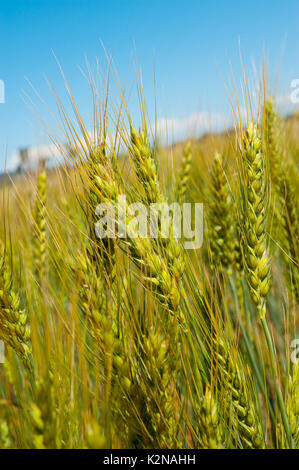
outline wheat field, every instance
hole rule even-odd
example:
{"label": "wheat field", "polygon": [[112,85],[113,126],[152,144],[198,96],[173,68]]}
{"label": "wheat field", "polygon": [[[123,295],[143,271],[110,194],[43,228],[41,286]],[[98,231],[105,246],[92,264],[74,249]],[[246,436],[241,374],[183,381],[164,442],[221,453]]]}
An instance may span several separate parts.
{"label": "wheat field", "polygon": [[[239,118],[239,105],[233,108],[235,128],[218,135],[211,134],[174,145],[161,144],[149,122],[140,83],[140,122],[133,123],[122,93],[118,107],[109,93],[103,97],[92,82],[94,104],[93,133],[89,132],[70,93],[74,114],[67,113],[61,101],[57,101],[64,137],[50,136],[65,158],[62,165],[52,168],[40,162],[38,170],[7,179],[1,188],[0,205],[0,336],[5,348],[5,360],[0,366],[0,448],[76,449],[108,449],[112,448],[145,449],[227,449],[299,448],[299,367],[295,349],[298,327],[299,279],[298,262],[299,115],[284,119],[277,111],[274,98],[263,92],[256,114],[251,110],[249,93],[247,97],[247,123]],[[152,204],[199,202],[203,204],[203,243],[199,249],[186,249],[182,239],[175,237],[170,219],[169,236],[165,239],[158,221],[158,238],[135,237],[132,202],[148,207]],[[98,204],[110,204],[119,216],[118,196],[125,197],[125,222],[131,226],[125,237],[99,238],[96,233]]]}

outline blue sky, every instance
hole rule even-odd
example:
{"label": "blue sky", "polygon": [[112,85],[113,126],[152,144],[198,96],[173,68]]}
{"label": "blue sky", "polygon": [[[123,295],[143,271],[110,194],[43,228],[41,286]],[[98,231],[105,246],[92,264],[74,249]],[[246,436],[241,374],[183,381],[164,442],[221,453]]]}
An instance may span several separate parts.
{"label": "blue sky", "polygon": [[[160,118],[167,114],[169,118],[184,119],[202,110],[211,113],[228,113],[229,105],[220,74],[229,82],[229,65],[230,61],[237,83],[241,78],[241,72],[238,42],[239,37],[243,54],[250,70],[252,59],[260,65],[264,49],[269,59],[269,82],[273,87],[278,67],[281,63],[279,91],[282,95],[289,92],[291,79],[299,78],[299,2],[290,0],[213,1],[177,0],[30,0],[0,1],[0,78],[5,84],[5,103],[0,105],[0,171],[4,166],[5,155],[8,160],[16,149],[23,146],[43,144],[45,140],[40,125],[24,101],[24,95],[35,96],[25,78],[28,78],[49,105],[53,106],[53,101],[44,77],[51,81],[59,94],[64,95],[64,85],[56,62],[51,51],[55,52],[70,83],[74,95],[83,114],[88,116],[91,103],[87,83],[79,69],[85,66],[85,56],[93,65],[97,57],[104,67],[105,55],[100,40],[112,56],[121,80],[125,80],[136,51],[143,78],[144,91],[149,108],[153,109],[155,92],[154,85],[154,63],[156,68],[158,111]],[[137,104],[133,94],[129,108],[138,120]],[[134,66],[130,67],[129,81],[130,87],[134,82]]]}

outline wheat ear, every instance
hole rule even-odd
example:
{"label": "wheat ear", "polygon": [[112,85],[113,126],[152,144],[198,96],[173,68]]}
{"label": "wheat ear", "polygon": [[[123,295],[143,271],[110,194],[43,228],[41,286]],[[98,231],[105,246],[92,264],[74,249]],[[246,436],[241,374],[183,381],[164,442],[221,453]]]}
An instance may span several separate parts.
{"label": "wheat ear", "polygon": [[271,174],[274,185],[274,192],[276,199],[274,209],[277,236],[284,250],[286,266],[288,271],[287,276],[287,284],[292,292],[295,296],[297,302],[299,303],[299,278],[298,269],[299,263],[298,242],[299,222],[297,213],[298,209],[296,206],[296,196],[295,191],[289,176],[289,169],[283,159],[283,150],[281,134],[281,127],[279,123],[279,118],[272,99],[268,99],[265,108],[265,128],[267,148],[271,165]]}
{"label": "wheat ear", "polygon": [[292,373],[289,377],[287,387],[287,393],[286,408],[290,425],[290,427],[295,446],[297,450],[299,447],[299,363],[294,363],[292,367]]}
{"label": "wheat ear", "polygon": [[184,202],[187,189],[189,180],[190,174],[191,165],[193,156],[191,143],[190,142],[184,147],[183,154],[183,159],[178,177],[177,187],[175,192],[176,196],[178,202],[182,204]]}
{"label": "wheat ear", "polygon": [[0,422],[0,448],[2,449],[6,449],[11,448],[12,442],[10,436],[9,428],[5,419],[1,419]]}
{"label": "wheat ear", "polygon": [[219,406],[211,389],[208,385],[206,388],[205,394],[201,397],[199,405],[196,411],[197,428],[198,442],[200,448],[209,449],[218,449],[223,447],[223,432],[222,425],[220,421],[219,410]]}
{"label": "wheat ear", "polygon": [[26,311],[20,308],[20,303],[18,294],[13,290],[11,274],[5,248],[2,242],[0,240],[0,338],[5,342],[11,346],[23,361],[27,368],[31,369],[31,364],[29,359],[31,354],[31,346],[30,342],[31,334]]}
{"label": "wheat ear", "polygon": [[100,263],[99,269],[104,269],[107,275],[111,275],[112,280],[115,274],[115,259],[116,239],[107,237],[100,239],[96,236],[95,230],[97,219],[96,211],[99,204],[108,202],[105,193],[105,189],[103,192],[103,181],[99,186],[99,178],[101,178],[103,173],[102,171],[105,166],[108,172],[108,168],[106,150],[105,144],[103,143],[92,150],[89,155],[88,176],[89,187],[88,198],[88,207],[90,234],[90,241],[89,256],[95,264]]}
{"label": "wheat ear", "polygon": [[244,157],[246,169],[245,175],[246,181],[246,189],[244,213],[244,230],[245,234],[244,255],[244,263],[246,267],[246,275],[251,297],[257,308],[260,318],[264,318],[266,314],[266,306],[265,299],[270,287],[270,269],[269,258],[266,245],[265,216],[265,165],[263,156],[261,152],[261,140],[258,135],[257,129],[254,125],[250,125],[247,129],[244,145]]}
{"label": "wheat ear", "polygon": [[[135,247],[132,238],[127,243],[137,256],[133,256],[135,262],[140,262],[144,265],[148,264],[147,273],[148,280],[151,281],[152,285],[157,287],[157,294],[161,301],[164,297],[167,302],[163,301],[166,305],[170,312],[176,312],[183,319],[181,312],[178,309],[180,298],[180,283],[184,270],[184,260],[182,250],[178,241],[173,236],[173,227],[170,221],[169,230],[169,238],[162,238],[160,230],[158,239],[151,240],[139,239]],[[141,132],[137,132],[131,125],[131,151],[137,174],[144,188],[145,199],[146,205],[155,204],[165,204],[167,201],[161,191],[156,167],[147,136]],[[138,251],[144,253],[144,261],[140,259]],[[160,226],[158,214],[158,227]],[[142,244],[147,245],[142,248]]]}
{"label": "wheat ear", "polygon": [[220,154],[216,152],[214,159],[212,172],[211,193],[211,198],[209,223],[210,231],[209,235],[211,252],[212,264],[213,268],[221,271],[230,269],[232,262],[233,247],[232,230],[233,225],[232,220],[232,206],[226,176],[223,169],[223,162]]}
{"label": "wheat ear", "polygon": [[35,224],[33,238],[33,260],[35,273],[37,277],[42,278],[45,276],[46,262],[46,220],[45,218],[46,208],[47,178],[47,174],[45,168],[38,172],[37,185],[37,190],[35,207],[34,212],[34,220]]}
{"label": "wheat ear", "polygon": [[266,301],[265,299],[270,287],[270,271],[269,258],[266,245],[265,216],[265,196],[266,186],[265,165],[264,158],[261,152],[262,145],[261,140],[258,135],[257,128],[251,123],[248,128],[245,136],[244,149],[246,188],[244,211],[245,246],[244,251],[244,263],[246,266],[246,272],[247,280],[251,297],[257,308],[265,336],[271,360],[272,369],[275,379],[275,386],[279,407],[285,430],[290,446],[294,445],[286,412],[285,405],[279,381],[279,372],[275,353],[273,340],[269,329],[266,317]]}
{"label": "wheat ear", "polygon": [[220,338],[217,342],[215,337],[214,342],[216,342],[214,347],[216,354],[217,366],[219,369],[219,374],[222,386],[227,390],[225,394],[229,393],[232,405],[233,419],[237,427],[242,445],[247,448],[263,448],[265,445],[262,429],[253,403],[247,391],[244,383],[244,379],[239,366],[230,353],[228,345]]}

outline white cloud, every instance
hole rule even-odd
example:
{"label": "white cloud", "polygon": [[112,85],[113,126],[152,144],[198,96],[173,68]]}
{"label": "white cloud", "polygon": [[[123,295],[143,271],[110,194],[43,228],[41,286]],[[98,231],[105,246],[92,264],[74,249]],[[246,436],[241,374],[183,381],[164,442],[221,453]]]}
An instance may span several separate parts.
{"label": "white cloud", "polygon": [[284,113],[290,113],[294,112],[298,110],[298,103],[292,101],[291,91],[290,93],[280,94],[282,95],[275,96],[275,104],[277,105],[279,112]]}
{"label": "white cloud", "polygon": [[5,167],[5,170],[8,171],[14,171],[18,166],[20,160],[19,153],[18,151],[15,151],[11,156]]}
{"label": "white cloud", "polygon": [[210,113],[205,111],[201,111],[183,118],[162,118],[157,123],[157,130],[158,136],[164,140],[167,136],[171,139],[178,140],[182,140],[192,136],[199,137],[204,134],[210,132],[221,132],[231,126],[231,120],[227,118],[224,114],[218,113]]}
{"label": "white cloud", "polygon": [[[51,164],[59,158],[60,154],[56,146],[52,144],[53,145],[47,145],[31,147],[26,148],[28,157],[28,163],[25,165],[26,169],[31,169],[35,168],[37,164],[40,159],[46,159],[51,161]],[[11,156],[7,163],[6,170],[9,171],[15,171],[21,163],[20,150],[16,150]]]}
{"label": "white cloud", "polygon": [[[37,164],[40,159],[45,159],[49,160],[49,165],[52,166],[57,164],[62,161],[64,155],[65,157],[67,150],[67,144],[64,148],[63,144],[57,141],[57,146],[53,144],[24,148],[28,153],[28,163],[23,167],[27,170],[36,168]],[[19,166],[21,162],[21,150],[19,149],[12,153],[8,162],[7,161],[6,170],[9,171],[15,171]],[[87,131],[88,138],[92,142],[97,142],[97,135],[95,130]],[[81,150],[87,150],[87,145],[84,137],[81,134],[80,139],[80,145],[78,145]],[[61,146],[61,149],[59,150],[58,146]]]}

